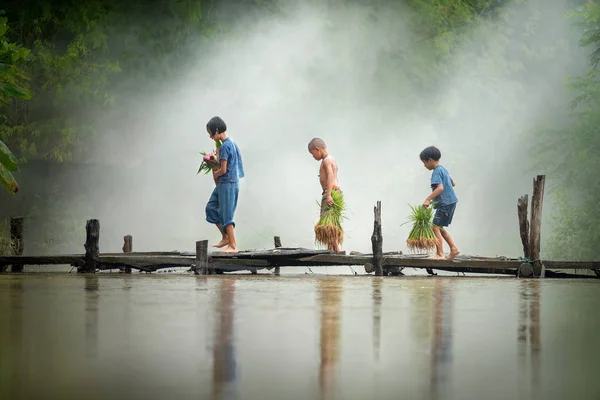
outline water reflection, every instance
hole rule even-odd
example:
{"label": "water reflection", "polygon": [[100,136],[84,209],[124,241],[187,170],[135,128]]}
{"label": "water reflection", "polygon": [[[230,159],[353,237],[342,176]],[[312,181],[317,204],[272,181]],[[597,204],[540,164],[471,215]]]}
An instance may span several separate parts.
{"label": "water reflection", "polygon": [[450,375],[452,368],[452,352],[453,328],[452,323],[453,309],[452,280],[435,279],[433,296],[434,300],[432,349],[431,352],[430,394],[432,399],[439,399],[446,390],[446,386],[450,381]]}
{"label": "water reflection", "polygon": [[382,290],[381,292],[383,277],[374,277],[372,283],[373,314],[373,325],[372,329],[373,333],[373,348],[375,361],[379,362],[380,358],[381,338],[381,319],[382,311],[381,313],[382,303]]}
{"label": "water reflection", "polygon": [[236,283],[236,279],[232,277],[225,277],[220,281],[219,296],[216,307],[216,314],[219,322],[216,325],[213,352],[213,399],[232,399],[237,397],[235,385],[236,377],[236,365],[234,341],[234,300]]}
{"label": "water reflection", "polygon": [[25,290],[22,280],[13,276],[7,292],[8,300],[3,302],[9,307],[2,309],[2,319],[8,323],[6,325],[2,324],[2,329],[7,329],[8,340],[0,345],[2,350],[0,356],[0,398],[4,399],[15,398],[13,399],[22,398],[23,379],[24,373],[27,369],[27,358],[24,351],[23,343],[24,331],[23,327],[24,323],[23,319],[24,297],[23,295]]}
{"label": "water reflection", "polygon": [[339,360],[340,344],[340,314],[342,306],[342,283],[340,278],[334,278],[332,279],[324,279],[319,281],[319,294],[321,309],[320,334],[320,355],[319,378],[320,398],[324,400],[334,398],[336,383],[335,375],[336,369],[336,365]]}
{"label": "water reflection", "polygon": [[85,356],[89,358],[97,358],[98,344],[98,309],[99,287],[99,277],[96,275],[86,275],[84,283],[85,299]]}
{"label": "water reflection", "polygon": [[519,366],[525,386],[524,390],[528,392],[528,397],[534,396],[540,390],[540,355],[541,351],[540,328],[540,280],[521,280],[519,290],[519,308],[518,341],[517,339]]}

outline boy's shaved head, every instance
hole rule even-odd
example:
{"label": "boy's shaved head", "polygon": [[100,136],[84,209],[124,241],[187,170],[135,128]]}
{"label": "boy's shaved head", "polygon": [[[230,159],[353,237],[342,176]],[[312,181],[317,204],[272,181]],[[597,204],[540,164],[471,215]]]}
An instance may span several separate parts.
{"label": "boy's shaved head", "polygon": [[314,138],[309,142],[308,147],[309,150],[317,148],[320,148],[325,149],[326,147],[326,145],[324,141],[320,138]]}

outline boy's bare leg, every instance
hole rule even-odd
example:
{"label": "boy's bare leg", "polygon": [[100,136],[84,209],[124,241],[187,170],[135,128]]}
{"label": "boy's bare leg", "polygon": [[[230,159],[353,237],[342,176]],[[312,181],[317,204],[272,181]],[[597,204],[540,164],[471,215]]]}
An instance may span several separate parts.
{"label": "boy's bare leg", "polygon": [[235,238],[234,228],[233,224],[230,224],[225,227],[225,233],[228,240],[228,247],[223,250],[225,252],[238,252],[238,251]]}
{"label": "boy's bare leg", "polygon": [[221,248],[229,244],[229,240],[227,235],[223,230],[221,226],[222,225],[216,224],[217,228],[218,228],[220,233],[221,233],[222,237],[221,241],[214,245],[212,246],[216,248]]}
{"label": "boy's bare leg", "polygon": [[430,258],[435,259],[445,259],[445,256],[443,252],[443,247],[442,236],[440,228],[434,225],[433,228],[434,233],[436,237],[436,254],[432,257]]}
{"label": "boy's bare leg", "polygon": [[450,252],[448,258],[448,259],[452,259],[459,255],[460,253],[449,233],[444,229],[445,230],[441,230],[441,234],[443,238],[448,244],[450,248]]}

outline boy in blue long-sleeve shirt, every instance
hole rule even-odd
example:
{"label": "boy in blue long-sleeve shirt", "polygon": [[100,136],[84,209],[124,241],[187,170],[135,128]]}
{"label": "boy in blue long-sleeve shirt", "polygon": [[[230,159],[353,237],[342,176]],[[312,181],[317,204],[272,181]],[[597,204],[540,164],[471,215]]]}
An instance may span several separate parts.
{"label": "boy in blue long-sleeve shirt", "polygon": [[221,241],[213,246],[217,248],[226,247],[223,252],[238,252],[234,230],[235,226],[234,216],[237,205],[239,190],[239,180],[245,175],[240,151],[236,143],[226,135],[227,127],[224,121],[219,117],[213,117],[207,124],[206,128],[211,139],[222,142],[219,151],[220,168],[213,170],[213,175],[216,185],[206,206],[205,212],[207,222],[215,224],[222,236]]}
{"label": "boy in blue long-sleeve shirt", "polygon": [[431,183],[432,193],[427,197],[423,203],[423,207],[427,208],[432,204],[435,210],[435,213],[433,221],[434,231],[437,241],[436,247],[437,249],[434,259],[445,259],[442,238],[447,242],[450,248],[448,259],[453,259],[460,253],[449,233],[444,228],[449,226],[452,221],[458,199],[454,190],[455,185],[447,170],[439,163],[441,156],[440,150],[432,146],[423,150],[420,154],[420,158],[426,168],[433,171],[431,178]]}

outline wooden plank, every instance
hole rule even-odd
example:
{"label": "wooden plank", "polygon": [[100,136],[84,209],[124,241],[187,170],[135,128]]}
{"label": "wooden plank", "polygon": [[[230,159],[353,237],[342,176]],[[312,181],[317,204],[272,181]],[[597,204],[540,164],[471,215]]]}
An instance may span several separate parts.
{"label": "wooden plank", "polygon": [[592,270],[600,270],[600,261],[576,261],[578,262],[572,261],[544,261],[543,263],[547,269],[560,269],[579,270],[583,270],[587,269]]}
{"label": "wooden plank", "polygon": [[541,276],[542,272],[542,264],[540,258],[541,232],[542,213],[543,199],[544,195],[545,177],[544,175],[539,175],[534,179],[533,186],[533,191],[531,211],[530,228],[529,242],[530,258],[533,262],[534,276]]}
{"label": "wooden plank", "polygon": [[319,250],[300,248],[277,248],[279,249],[274,249],[250,251],[242,251],[237,253],[215,252],[210,253],[210,256],[215,259],[221,258],[234,259],[250,259],[254,258],[265,259],[273,259],[308,256],[320,254],[336,254],[329,250]]}

